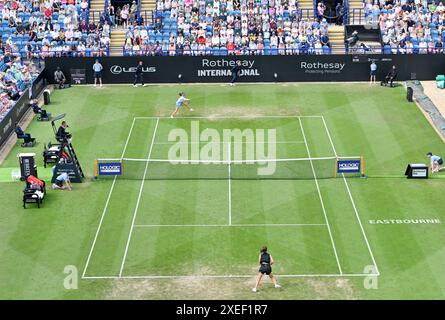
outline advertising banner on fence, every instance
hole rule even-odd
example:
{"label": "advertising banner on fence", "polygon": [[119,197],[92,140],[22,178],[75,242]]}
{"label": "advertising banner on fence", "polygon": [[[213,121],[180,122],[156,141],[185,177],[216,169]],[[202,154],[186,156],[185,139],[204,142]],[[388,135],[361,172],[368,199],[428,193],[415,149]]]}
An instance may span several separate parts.
{"label": "advertising banner on fence", "polygon": [[14,132],[14,126],[15,122],[19,122],[22,117],[29,108],[29,89],[26,89],[22,95],[19,100],[18,99],[13,107],[6,115],[0,123],[0,147],[6,141],[12,132]]}
{"label": "advertising banner on fence", "polygon": [[[377,63],[377,80],[382,80],[394,64],[397,68],[398,72],[397,80],[430,80],[435,78],[436,74],[445,71],[445,60],[443,55],[424,55],[360,55],[360,59],[355,55],[294,55],[266,56],[143,56],[105,57],[98,58],[104,68],[102,73],[103,83],[132,83],[134,79],[134,74],[139,61],[143,62],[144,80],[148,83],[165,83],[216,82],[220,83],[229,82],[231,77],[231,69],[238,60],[241,64],[241,68],[239,82],[286,82],[369,81],[369,66],[371,59]],[[92,67],[96,58],[71,57],[45,58],[46,74],[49,81],[54,84],[54,72],[57,67],[61,67],[65,74],[70,78],[70,69],[74,69],[81,65],[86,69],[86,83],[94,83],[94,75]]]}
{"label": "advertising banner on fence", "polygon": [[24,91],[21,97],[15,103],[13,107],[0,122],[0,147],[4,144],[12,132],[14,132],[14,126],[15,122],[19,122],[25,113],[29,108],[29,103],[31,99],[38,97],[44,88],[46,84],[46,80],[43,71],[34,81],[30,87]]}

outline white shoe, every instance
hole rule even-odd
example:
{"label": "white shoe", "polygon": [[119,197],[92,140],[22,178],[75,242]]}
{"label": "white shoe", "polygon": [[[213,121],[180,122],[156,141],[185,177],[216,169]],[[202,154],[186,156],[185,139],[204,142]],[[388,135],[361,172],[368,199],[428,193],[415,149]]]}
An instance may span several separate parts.
{"label": "white shoe", "polygon": [[276,283],[275,288],[281,288],[281,285],[277,284]]}
{"label": "white shoe", "polygon": [[146,87],[147,85],[148,84],[144,84],[143,87]]}
{"label": "white shoe", "polygon": [[175,117],[172,115],[169,117],[173,119]]}
{"label": "white shoe", "polygon": [[137,87],[137,85],[133,84],[133,87]]}
{"label": "white shoe", "polygon": [[192,108],[190,108],[190,111],[194,111],[194,109]]}
{"label": "white shoe", "polygon": [[258,289],[254,288],[253,287],[252,292],[257,292],[257,290]]}

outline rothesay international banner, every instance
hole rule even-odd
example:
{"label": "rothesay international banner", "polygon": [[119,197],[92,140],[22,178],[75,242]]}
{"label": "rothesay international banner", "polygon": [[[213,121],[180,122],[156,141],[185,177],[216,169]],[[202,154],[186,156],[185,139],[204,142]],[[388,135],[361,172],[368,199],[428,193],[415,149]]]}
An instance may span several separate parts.
{"label": "rothesay international banner", "polygon": [[[104,83],[133,83],[135,71],[139,61],[143,62],[144,80],[149,83],[229,82],[231,75],[231,69],[237,61],[241,62],[240,82],[309,82],[342,81],[369,81],[369,67],[371,59],[377,63],[377,79],[382,80],[394,64],[398,71],[397,80],[427,80],[434,79],[437,73],[445,71],[445,55],[432,55],[303,55],[255,56],[144,56],[104,57],[98,58],[104,68],[102,75]],[[45,63],[48,82],[54,83],[53,73],[59,65],[67,77],[70,78],[70,69],[81,66],[86,69],[86,83],[94,83],[94,75],[92,67],[96,58],[90,57],[65,57],[61,58],[46,58]]]}

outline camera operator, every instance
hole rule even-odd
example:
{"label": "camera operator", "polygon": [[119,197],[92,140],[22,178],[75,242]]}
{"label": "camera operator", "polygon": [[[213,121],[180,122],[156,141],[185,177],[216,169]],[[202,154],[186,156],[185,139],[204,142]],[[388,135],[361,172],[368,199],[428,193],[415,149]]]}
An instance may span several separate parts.
{"label": "camera operator", "polygon": [[351,37],[347,38],[347,42],[350,47],[354,47],[357,43],[359,39],[358,35],[358,31],[356,30],[354,30],[351,35]]}

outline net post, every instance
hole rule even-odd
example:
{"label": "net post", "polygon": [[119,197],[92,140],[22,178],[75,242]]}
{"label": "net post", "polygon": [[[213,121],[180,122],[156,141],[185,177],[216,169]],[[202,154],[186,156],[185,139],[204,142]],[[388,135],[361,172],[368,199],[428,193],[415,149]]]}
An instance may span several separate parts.
{"label": "net post", "polygon": [[97,179],[98,175],[98,161],[99,160],[95,159],[94,164],[94,178]]}
{"label": "net post", "polygon": [[360,157],[360,163],[361,177],[365,177],[364,168],[364,157],[362,154]]}
{"label": "net post", "polygon": [[337,156],[335,159],[334,174],[334,178],[337,178],[337,174],[338,162],[339,158]]}

